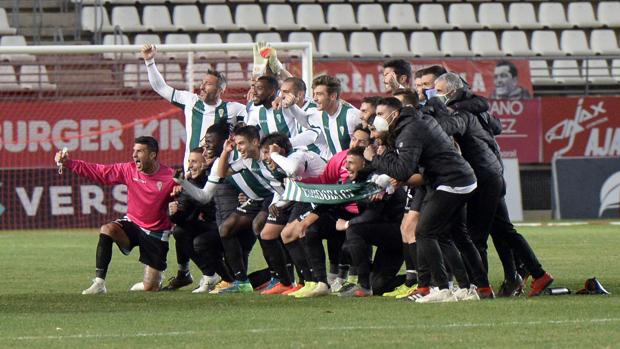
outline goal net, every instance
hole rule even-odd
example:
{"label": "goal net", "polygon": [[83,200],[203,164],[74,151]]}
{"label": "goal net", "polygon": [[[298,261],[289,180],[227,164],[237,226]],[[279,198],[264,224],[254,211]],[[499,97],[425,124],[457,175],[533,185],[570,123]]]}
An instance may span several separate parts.
{"label": "goal net", "polygon": [[[185,145],[185,129],[183,111],[153,92],[148,81],[146,67],[138,53],[140,45],[101,45],[97,46],[58,46],[4,47],[0,48],[0,153],[0,229],[20,229],[96,227],[125,213],[127,196],[125,185],[105,186],[80,178],[67,171],[60,175],[53,159],[55,152],[66,147],[71,158],[99,163],[130,162],[134,137],[146,135],[156,137],[160,146],[159,160],[166,165],[181,167]],[[156,58],[157,66],[168,84],[178,89],[191,90],[196,89],[208,69],[214,69],[226,74],[228,84],[223,99],[245,103],[252,71],[252,44],[159,45]],[[286,67],[309,82],[312,74],[310,45],[295,43],[273,44]]]}

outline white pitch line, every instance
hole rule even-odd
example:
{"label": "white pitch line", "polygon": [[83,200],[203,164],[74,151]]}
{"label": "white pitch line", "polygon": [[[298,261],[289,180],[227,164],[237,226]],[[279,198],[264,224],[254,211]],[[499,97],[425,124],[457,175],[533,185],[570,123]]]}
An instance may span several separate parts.
{"label": "white pitch line", "polygon": [[[568,324],[588,324],[601,323],[620,322],[620,318],[601,318],[599,319],[550,320],[544,321],[520,321],[502,322],[472,323],[458,323],[427,325],[395,326],[346,326],[310,327],[304,326],[303,330],[329,331],[327,332],[342,331],[377,330],[405,330],[467,328],[486,327],[515,326],[565,325]],[[147,333],[142,332],[130,334],[86,334],[47,336],[26,336],[7,338],[13,340],[23,341],[46,340],[85,339],[122,338],[157,337],[189,335],[195,335],[203,333],[211,335],[215,334],[233,332],[262,333],[288,331],[296,331],[299,329],[291,328],[257,328],[253,329],[217,330],[212,329],[204,332],[192,331],[157,332]]]}

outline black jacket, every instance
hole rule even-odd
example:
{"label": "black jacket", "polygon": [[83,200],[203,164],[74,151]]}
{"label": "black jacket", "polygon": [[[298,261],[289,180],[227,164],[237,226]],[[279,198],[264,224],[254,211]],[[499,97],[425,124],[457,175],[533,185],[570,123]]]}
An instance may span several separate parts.
{"label": "black jacket", "polygon": [[492,177],[501,176],[503,172],[503,168],[498,147],[493,136],[483,128],[478,118],[473,114],[465,110],[451,112],[442,104],[438,102],[435,106],[435,117],[441,126],[448,135],[453,137],[460,147],[462,155],[469,163],[473,169],[477,178],[481,182]]}
{"label": "black jacket", "polygon": [[[186,226],[190,228],[192,224],[199,220],[201,214],[204,221],[215,221],[215,206],[213,202],[202,205],[197,202],[184,192],[182,192],[177,199],[178,205],[178,209],[176,213],[170,216],[171,221],[176,224],[182,226]],[[188,177],[188,181],[199,188],[203,188],[207,181],[207,170],[195,179]]]}
{"label": "black jacket", "polygon": [[392,195],[385,194],[382,200],[374,202],[367,200],[356,201],[360,214],[349,220],[349,225],[368,223],[401,223],[404,213],[404,208],[406,201],[406,193],[402,187],[398,187]]}
{"label": "black jacket", "polygon": [[478,119],[483,128],[494,136],[501,134],[502,130],[501,121],[489,113],[489,105],[486,98],[474,94],[468,89],[458,89],[455,94],[447,104],[451,109],[462,111],[464,110],[469,112],[478,117]]}
{"label": "black jacket", "polygon": [[394,147],[395,151],[389,152],[381,156],[375,156],[371,165],[380,172],[403,182],[409,179],[413,174],[418,173],[418,168],[423,166],[425,181],[435,189],[440,185],[455,187],[469,186],[477,181],[471,167],[457,151],[452,141],[433,117],[427,114],[423,114],[411,107],[403,107],[393,131]]}

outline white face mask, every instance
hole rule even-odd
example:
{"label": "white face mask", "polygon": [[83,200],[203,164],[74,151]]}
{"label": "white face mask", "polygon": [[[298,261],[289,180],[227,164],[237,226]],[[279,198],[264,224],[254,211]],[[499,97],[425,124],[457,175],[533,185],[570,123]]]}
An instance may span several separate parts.
{"label": "white face mask", "polygon": [[376,131],[381,132],[387,132],[389,129],[389,124],[387,120],[382,117],[378,116],[376,116],[373,122],[373,126],[375,127]]}

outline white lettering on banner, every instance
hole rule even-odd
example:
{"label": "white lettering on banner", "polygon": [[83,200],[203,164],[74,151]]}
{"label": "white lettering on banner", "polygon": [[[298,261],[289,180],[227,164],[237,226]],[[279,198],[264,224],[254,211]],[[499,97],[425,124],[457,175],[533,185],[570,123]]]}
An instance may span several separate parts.
{"label": "white lettering on banner", "polygon": [[[84,215],[88,215],[96,213],[105,214],[107,213],[104,190],[100,187],[96,185],[81,185],[77,188],[80,194],[80,212]],[[76,211],[72,198],[72,194],[73,190],[72,186],[48,186],[51,212],[52,216],[67,215],[73,215]],[[40,186],[33,188],[31,198],[24,187],[16,187],[15,190],[22,206],[28,216],[36,216],[41,203],[44,187]],[[126,185],[116,185],[112,190],[112,196],[115,201],[113,207],[113,211],[123,214],[127,213],[127,189]]]}
{"label": "white lettering on banner", "polygon": [[[564,155],[571,150],[574,144],[575,138],[578,134],[588,129],[592,130],[590,135],[592,138],[592,131],[596,130],[595,126],[599,125],[608,121],[604,107],[604,100],[597,103],[593,103],[588,107],[583,107],[584,98],[579,98],[574,115],[572,119],[564,119],[549,129],[545,135],[545,141],[548,143],[558,140],[568,139],[568,143],[564,148],[560,149],[554,153],[554,158]],[[598,147],[598,132],[597,130],[596,146]],[[588,149],[590,146],[590,139],[588,142]]]}
{"label": "white lettering on banner", "polygon": [[104,198],[104,194],[103,189],[96,185],[83,185],[80,190],[81,200],[81,212],[84,214],[91,214],[91,208],[93,208],[100,213],[104,214],[108,213],[106,207],[103,203]]}
{"label": "white lettering on banner", "polygon": [[524,104],[520,101],[502,100],[498,100],[492,102],[490,106],[490,113],[496,115],[500,115],[519,116],[523,113],[524,109]]}
{"label": "white lettering on banner", "polygon": [[74,208],[71,206],[72,202],[72,198],[71,196],[72,190],[71,186],[50,186],[49,189],[50,198],[51,214],[55,216],[58,215],[74,215]]}
{"label": "white lettering on banner", "polygon": [[127,211],[127,186],[123,184],[114,186],[112,191],[112,195],[116,202],[113,206],[113,210],[119,213],[125,214]]}
{"label": "white lettering on banner", "polygon": [[118,150],[123,150],[121,122],[115,119],[83,119],[78,122],[70,119],[63,119],[53,123],[43,120],[17,121],[4,121],[0,126],[0,148],[12,153],[18,153],[27,150],[28,152],[49,151],[66,147],[70,151],[107,151],[111,149]]}
{"label": "white lettering on banner", "polygon": [[587,156],[616,156],[620,155],[620,128],[606,128],[602,147],[600,144],[599,128],[593,128],[590,133],[584,155]]}
{"label": "white lettering on banner", "polygon": [[27,192],[26,192],[25,188],[21,187],[16,187],[15,189],[18,197],[28,216],[35,216],[38,210],[41,199],[43,192],[43,187],[34,187],[32,195],[32,199],[30,199]]}
{"label": "white lettering on banner", "polygon": [[350,92],[350,88],[349,86],[350,80],[348,75],[344,73],[340,73],[335,75],[341,82],[341,93],[348,93]]}
{"label": "white lettering on banner", "polygon": [[384,92],[383,79],[382,75],[377,76],[377,75],[366,73],[353,72],[350,76],[345,73],[336,74],[336,77],[341,81],[342,93],[375,93],[379,92],[378,85],[382,86],[381,92]]}
{"label": "white lettering on banner", "polygon": [[[473,76],[471,87],[472,85],[472,91],[475,93],[483,93],[487,91],[486,86],[484,80],[483,74],[479,73],[474,73],[474,78]],[[468,81],[466,78],[466,74],[459,74],[466,80],[464,81]]]}
{"label": "white lettering on banner", "polygon": [[181,149],[181,142],[184,146],[186,140],[185,129],[178,119],[163,119],[159,120],[151,120],[146,124],[140,123],[136,123],[134,127],[134,137],[145,136],[151,136],[159,139],[160,150],[177,150]]}
{"label": "white lettering on banner", "polygon": [[517,120],[513,118],[502,118],[500,120],[502,127],[502,135],[515,135],[517,132],[514,127],[515,127],[516,123]]}

